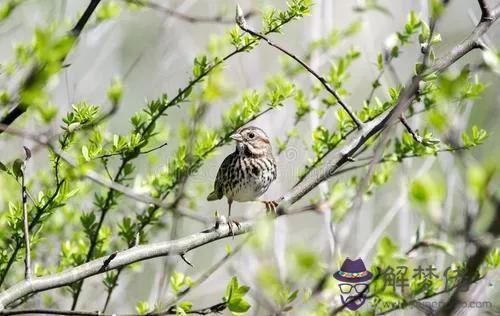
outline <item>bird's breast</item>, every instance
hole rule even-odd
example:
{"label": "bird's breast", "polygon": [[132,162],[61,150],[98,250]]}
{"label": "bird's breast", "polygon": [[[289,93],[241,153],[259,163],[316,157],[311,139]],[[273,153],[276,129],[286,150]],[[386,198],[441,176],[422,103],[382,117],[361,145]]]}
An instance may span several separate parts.
{"label": "bird's breast", "polygon": [[235,164],[235,168],[230,176],[231,180],[229,185],[225,187],[225,195],[229,198],[233,200],[242,202],[255,200],[267,191],[272,181],[274,181],[276,177],[276,167],[274,161],[266,158],[258,159],[253,159],[243,158]]}

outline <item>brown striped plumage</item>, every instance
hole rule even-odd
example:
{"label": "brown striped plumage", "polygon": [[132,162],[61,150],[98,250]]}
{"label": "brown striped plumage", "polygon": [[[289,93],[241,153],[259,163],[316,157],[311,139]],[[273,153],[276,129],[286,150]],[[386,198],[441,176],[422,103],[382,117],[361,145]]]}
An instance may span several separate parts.
{"label": "brown striped plumage", "polygon": [[232,200],[241,202],[248,201],[253,201],[266,192],[272,182],[276,179],[277,173],[276,163],[272,153],[272,148],[268,138],[264,131],[259,128],[251,126],[241,129],[230,137],[238,141],[234,152],[225,158],[217,174],[214,186],[214,190],[207,198],[209,201],[221,199],[225,195],[227,197],[229,205],[229,217],[230,215]]}

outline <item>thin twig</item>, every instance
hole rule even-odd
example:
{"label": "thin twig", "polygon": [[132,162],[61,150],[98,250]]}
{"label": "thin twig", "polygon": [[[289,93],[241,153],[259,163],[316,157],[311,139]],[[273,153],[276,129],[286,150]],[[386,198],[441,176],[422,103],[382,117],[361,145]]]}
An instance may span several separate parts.
{"label": "thin twig", "polygon": [[[101,0],[91,0],[85,11],[75,25],[70,31],[70,35],[77,39],[87,23],[93,13],[97,7]],[[0,123],[7,126],[11,124],[21,115],[26,112],[28,106],[20,101],[15,105],[11,108],[5,116],[0,119]],[[21,85],[20,90],[35,77],[41,72],[45,65],[33,65],[25,79]],[[63,64],[65,59],[67,56],[66,54],[61,60],[61,64]],[[0,134],[5,130],[0,129]]]}
{"label": "thin twig", "polygon": [[[364,167],[369,166],[370,162],[374,157],[373,155],[369,157],[357,158],[356,162],[364,161],[368,160],[368,162],[361,164],[341,169],[335,172],[334,175],[337,175],[352,171]],[[470,147],[461,146],[463,147],[458,147],[439,149],[434,153],[451,152],[458,151],[467,149]],[[402,160],[419,157],[423,157],[423,155],[410,154],[408,155],[403,155],[398,157],[397,156],[398,160]],[[388,154],[381,158],[377,163],[381,163],[393,161],[393,155]]]}
{"label": "thin twig", "polygon": [[[40,219],[44,212],[47,208],[55,199],[57,197],[61,187],[64,182],[61,182],[56,185],[56,190],[49,198],[43,207],[37,208],[37,212],[29,225],[29,231],[32,231],[38,223]],[[0,273],[0,285],[2,285],[11,267],[15,261],[19,250],[22,246],[22,240],[18,239],[13,241],[15,244],[13,251],[11,254],[6,266]]]}
{"label": "thin twig", "polygon": [[[363,123],[350,108],[341,98],[339,94],[329,85],[327,80],[315,71],[308,65],[298,57],[287,50],[278,45],[273,42],[263,34],[260,33],[253,30],[247,25],[243,15],[239,15],[236,19],[238,26],[244,31],[252,35],[253,36],[263,40],[268,44],[282,52],[293,59],[297,62],[318,80],[325,88],[328,92],[334,96],[337,101],[348,114],[355,124],[357,125],[358,129],[363,129]],[[238,13],[241,10],[237,10]]]}
{"label": "thin twig", "polygon": [[[233,24],[235,19],[228,19],[221,15],[217,15],[212,17],[194,16],[189,15],[182,13],[170,8],[164,7],[157,3],[151,1],[129,0],[124,0],[125,2],[130,3],[136,4],[140,6],[144,6],[149,8],[160,12],[166,15],[180,19],[190,23],[206,23],[229,24]],[[245,18],[249,18],[256,15],[257,11],[249,11],[245,16]]]}
{"label": "thin twig", "polygon": [[86,9],[74,27],[72,28],[71,33],[73,36],[78,37],[89,20],[91,16],[97,7],[101,0],[90,0],[90,2]]}
{"label": "thin twig", "polygon": [[208,269],[200,276],[195,280],[194,280],[190,286],[178,293],[176,297],[167,303],[166,305],[169,306],[177,304],[180,300],[197,287],[203,283],[215,272],[223,266],[226,262],[237,254],[249,240],[248,236],[247,238],[235,247],[232,251],[228,253]]}
{"label": "thin twig", "polygon": [[[147,154],[162,148],[168,145],[168,142],[164,142],[164,143],[144,151],[139,152],[138,156],[139,155],[142,155]],[[117,152],[115,153],[109,153],[100,155],[93,158],[92,160],[99,159],[103,159],[115,156],[121,156],[125,154],[122,152]]]}
{"label": "thin twig", "polygon": [[29,226],[29,222],[27,206],[27,200],[26,177],[26,168],[27,162],[31,157],[31,151],[24,145],[25,154],[25,158],[23,162],[21,173],[22,200],[23,216],[23,220],[24,224],[23,227],[24,231],[25,249],[25,279],[28,280],[31,278],[32,271],[31,270],[31,258],[30,247]]}
{"label": "thin twig", "polygon": [[399,119],[400,121],[406,129],[411,135],[416,142],[421,143],[423,142],[423,138],[417,134],[417,132],[411,127],[406,118],[404,114],[401,114],[400,118]]}
{"label": "thin twig", "polygon": [[[137,192],[115,181],[107,179],[96,172],[91,170],[89,170],[84,172],[84,176],[93,181],[99,184],[112,189],[136,201],[157,206],[166,209],[170,209],[175,213],[203,223],[208,223],[208,218],[182,207],[178,207],[172,210],[172,204],[151,197]],[[69,156],[53,144],[48,141],[46,137],[31,133],[27,131],[13,128],[0,124],[0,131],[5,130],[9,133],[16,136],[26,137],[36,142],[49,148],[59,157],[72,167],[77,168],[78,164]]]}

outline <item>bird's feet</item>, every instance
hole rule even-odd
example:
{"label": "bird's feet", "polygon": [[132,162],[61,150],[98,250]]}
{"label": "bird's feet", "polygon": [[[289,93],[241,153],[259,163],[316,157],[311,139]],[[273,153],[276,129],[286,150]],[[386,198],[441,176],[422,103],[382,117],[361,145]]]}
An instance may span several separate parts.
{"label": "bird's feet", "polygon": [[239,221],[229,218],[228,218],[227,222],[229,229],[230,232],[234,240],[234,237],[233,224],[236,225],[237,229],[241,228],[241,225]]}
{"label": "bird's feet", "polygon": [[277,211],[278,203],[277,201],[260,201],[265,204],[267,214],[268,213],[270,213],[276,216],[277,215]]}
{"label": "bird's feet", "polygon": [[227,224],[230,232],[234,239],[233,223],[238,229],[242,227],[241,226],[240,222],[236,220],[230,218],[226,219],[225,216],[221,216],[223,215],[216,217],[216,222],[214,228],[216,230],[218,230],[221,225],[226,224]]}

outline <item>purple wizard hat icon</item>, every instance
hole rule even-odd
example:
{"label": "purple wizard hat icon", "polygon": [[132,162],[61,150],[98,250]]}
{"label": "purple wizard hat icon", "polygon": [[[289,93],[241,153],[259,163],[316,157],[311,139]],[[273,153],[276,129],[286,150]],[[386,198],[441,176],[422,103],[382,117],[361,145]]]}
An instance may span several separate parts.
{"label": "purple wizard hat icon", "polygon": [[338,280],[343,282],[356,283],[364,282],[370,280],[373,276],[371,272],[367,270],[362,259],[359,258],[353,261],[349,258],[346,258],[339,271],[334,274],[334,277]]}
{"label": "purple wizard hat icon", "polygon": [[339,271],[334,274],[334,278],[340,281],[339,287],[341,292],[340,298],[343,304],[349,309],[354,311],[360,308],[365,303],[368,293],[368,285],[366,282],[370,280],[373,276],[371,272],[367,270],[362,259],[359,258],[353,261],[349,258],[346,258]]}

